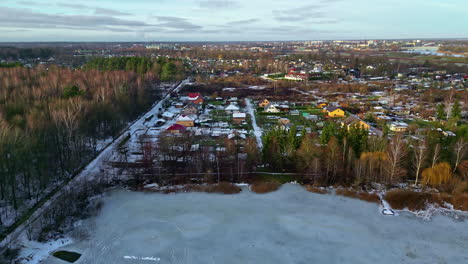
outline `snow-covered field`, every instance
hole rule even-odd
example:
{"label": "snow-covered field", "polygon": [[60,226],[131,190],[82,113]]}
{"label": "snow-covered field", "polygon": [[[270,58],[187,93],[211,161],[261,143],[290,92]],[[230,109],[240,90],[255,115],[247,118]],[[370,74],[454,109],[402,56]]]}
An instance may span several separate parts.
{"label": "snow-covered field", "polygon": [[[379,205],[333,195],[322,195],[308,192],[298,185],[286,184],[279,191],[262,195],[252,193],[244,185],[242,193],[235,195],[225,195],[201,193],[181,193],[168,195],[155,193],[140,193],[123,190],[112,190],[104,196],[104,206],[99,216],[86,220],[77,228],[85,228],[91,236],[88,240],[73,243],[62,248],[83,254],[78,263],[273,263],[468,263],[468,222],[460,222],[444,216],[434,216],[431,221],[425,221],[408,212],[400,212],[399,216],[385,216],[380,213]],[[65,263],[51,257],[44,262],[51,264]]]}

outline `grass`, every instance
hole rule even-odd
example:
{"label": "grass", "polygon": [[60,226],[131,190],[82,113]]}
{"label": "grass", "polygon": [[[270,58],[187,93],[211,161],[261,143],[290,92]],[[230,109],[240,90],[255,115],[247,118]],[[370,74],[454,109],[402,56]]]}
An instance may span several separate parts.
{"label": "grass", "polygon": [[380,199],[378,195],[374,193],[370,193],[362,191],[359,191],[347,189],[337,189],[336,192],[337,195],[345,196],[346,197],[358,199],[369,202],[374,203],[380,203]]}
{"label": "grass", "polygon": [[272,192],[278,190],[279,188],[282,184],[276,181],[270,181],[268,182],[256,182],[252,184],[250,188],[251,188],[252,191],[258,194],[260,194]]}
{"label": "grass", "polygon": [[72,263],[76,262],[81,256],[81,254],[75,252],[63,251],[57,251],[53,253],[53,256],[59,259]]}

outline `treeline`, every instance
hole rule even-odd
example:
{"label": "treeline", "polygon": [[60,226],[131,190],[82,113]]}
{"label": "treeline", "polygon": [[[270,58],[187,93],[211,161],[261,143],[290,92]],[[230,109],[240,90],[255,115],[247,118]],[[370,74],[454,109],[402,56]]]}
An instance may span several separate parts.
{"label": "treeline", "polygon": [[336,184],[351,184],[358,183],[363,185],[372,183],[393,184],[409,181],[434,185],[447,184],[453,183],[453,179],[468,180],[467,170],[468,162],[466,158],[468,147],[466,129],[461,129],[457,132],[457,136],[447,137],[437,130],[422,130],[419,134],[406,138],[398,134],[388,139],[387,135],[381,138],[368,136],[368,131],[357,126],[346,129],[333,122],[327,122],[320,135],[306,134],[293,128],[288,130],[278,128],[270,131],[263,138],[264,147],[262,155],[263,161],[266,165],[276,172],[281,171],[297,172],[303,175],[303,181],[315,184],[325,185]]}
{"label": "treeline", "polygon": [[48,69],[0,68],[0,204],[0,226],[8,226],[28,208],[32,206],[56,186],[71,176],[84,164],[90,160],[108,140],[117,135],[126,124],[152,105],[159,95],[154,86],[157,77],[151,72],[141,75],[132,72],[118,71],[101,72],[94,70],[86,71],[52,67]]}
{"label": "treeline", "polygon": [[41,58],[42,59],[47,59],[54,55],[54,53],[52,49],[48,48],[26,48],[6,47],[0,47],[0,59],[8,60],[31,59]]}
{"label": "treeline", "polygon": [[93,59],[86,64],[83,68],[88,70],[93,69],[103,71],[119,70],[132,71],[141,74],[150,73],[154,74],[155,78],[162,81],[182,80],[185,76],[186,72],[186,67],[182,61],[177,59],[171,59],[164,57],[160,57],[155,60],[148,57],[114,57],[110,58],[97,58]]}

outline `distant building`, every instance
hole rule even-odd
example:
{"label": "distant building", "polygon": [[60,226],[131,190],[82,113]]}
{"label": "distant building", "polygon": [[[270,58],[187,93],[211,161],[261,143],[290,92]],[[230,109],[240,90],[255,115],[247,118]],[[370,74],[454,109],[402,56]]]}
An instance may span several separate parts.
{"label": "distant building", "polygon": [[189,103],[185,108],[183,111],[183,114],[188,115],[197,115],[198,113],[198,108],[195,104],[191,103]]}

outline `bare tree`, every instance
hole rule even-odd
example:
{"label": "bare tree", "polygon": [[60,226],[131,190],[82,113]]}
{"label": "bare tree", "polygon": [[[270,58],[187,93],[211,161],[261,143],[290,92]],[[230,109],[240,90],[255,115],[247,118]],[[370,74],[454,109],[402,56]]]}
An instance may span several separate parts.
{"label": "bare tree", "polygon": [[413,146],[413,166],[414,166],[416,170],[415,175],[415,180],[414,184],[416,185],[418,183],[419,177],[422,167],[425,163],[427,159],[428,153],[428,149],[426,140],[425,139],[421,141],[418,140]]}
{"label": "bare tree", "polygon": [[455,157],[455,162],[453,171],[454,173],[457,169],[460,163],[463,159],[465,157],[466,153],[467,142],[462,138],[463,139],[458,140],[455,145],[454,147]]}
{"label": "bare tree", "polygon": [[441,149],[440,144],[436,144],[435,148],[434,146],[434,151],[433,151],[431,167],[434,167],[437,163],[440,157],[440,155]]}
{"label": "bare tree", "polygon": [[404,175],[405,171],[402,167],[403,159],[407,153],[406,148],[406,144],[404,143],[402,135],[398,134],[393,137],[393,138],[390,142],[387,149],[387,158],[389,162],[389,165],[387,169],[388,177],[387,182],[393,182]]}

